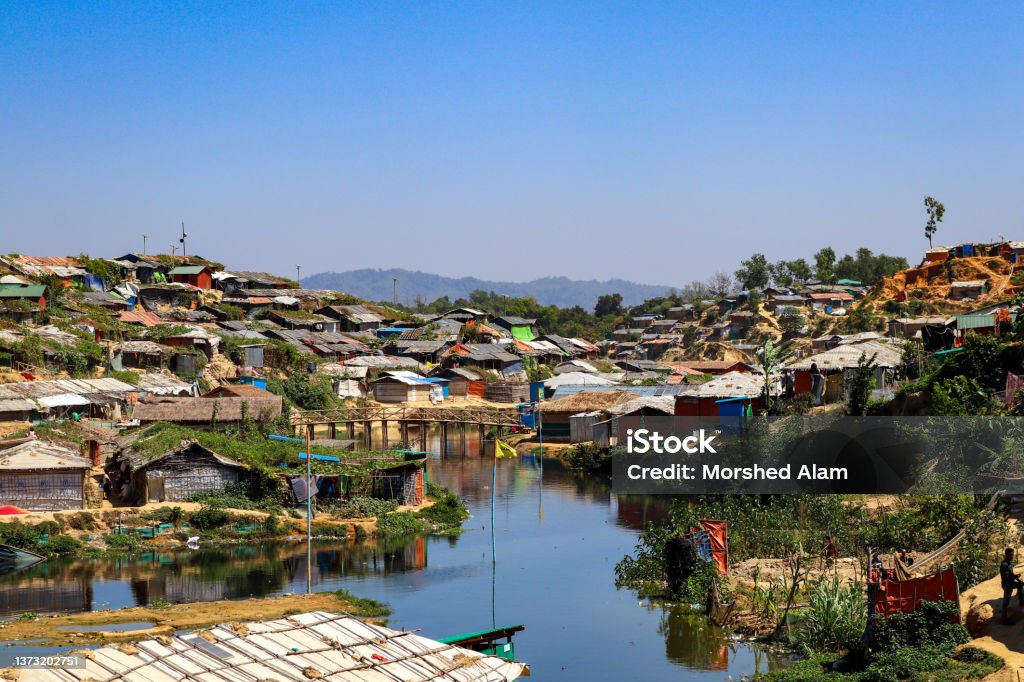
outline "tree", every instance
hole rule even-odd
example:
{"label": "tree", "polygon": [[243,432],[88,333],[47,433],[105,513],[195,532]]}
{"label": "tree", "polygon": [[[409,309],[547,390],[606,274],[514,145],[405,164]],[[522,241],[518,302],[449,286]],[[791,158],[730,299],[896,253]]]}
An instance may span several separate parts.
{"label": "tree", "polygon": [[760,313],[762,301],[761,292],[757,289],[753,289],[749,291],[748,296],[747,303],[751,311],[755,314]]}
{"label": "tree", "polygon": [[723,296],[729,293],[735,287],[735,281],[733,277],[727,273],[723,272],[715,272],[709,279],[706,285],[708,292],[716,296]]}
{"label": "tree", "polygon": [[832,283],[835,278],[835,271],[836,255],[834,250],[830,247],[821,248],[814,256],[815,262],[815,277],[820,281],[824,283]]}
{"label": "tree", "polygon": [[851,372],[852,376],[849,381],[849,390],[847,412],[849,416],[862,416],[866,414],[871,392],[875,387],[874,373],[877,366],[876,358],[878,353],[872,354],[869,358],[865,352],[858,360],[857,365]]}
{"label": "tree", "polygon": [[804,283],[812,277],[812,271],[810,266],[804,258],[799,258],[785,263],[792,277],[794,282]]}
{"label": "tree", "polygon": [[762,408],[765,414],[770,414],[774,398],[771,389],[774,376],[778,371],[792,355],[792,351],[786,348],[777,347],[769,340],[764,343],[758,354],[760,356],[763,385],[762,394]]}
{"label": "tree", "polygon": [[598,297],[594,312],[595,316],[600,317],[611,315],[618,315],[622,313],[622,303],[623,299],[622,295],[618,293],[602,295]]}
{"label": "tree", "polygon": [[779,324],[781,329],[785,334],[792,335],[799,333],[803,329],[806,324],[806,320],[797,308],[791,307],[787,307],[779,317]]}
{"label": "tree", "polygon": [[925,235],[929,242],[929,248],[932,248],[932,239],[939,226],[942,221],[944,216],[945,208],[942,203],[930,196],[927,196],[923,199],[927,217],[927,221],[925,227]]}
{"label": "tree", "polygon": [[744,289],[750,290],[755,289],[762,289],[768,285],[770,274],[769,264],[764,254],[759,253],[755,253],[750,259],[741,261],[741,267],[735,273],[736,278]]}

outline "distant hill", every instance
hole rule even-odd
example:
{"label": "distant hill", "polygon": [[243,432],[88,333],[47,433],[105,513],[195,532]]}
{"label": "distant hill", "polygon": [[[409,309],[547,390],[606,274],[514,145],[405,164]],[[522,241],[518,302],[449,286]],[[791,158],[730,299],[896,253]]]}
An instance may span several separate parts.
{"label": "distant hill", "polygon": [[616,279],[604,281],[588,280],[571,280],[565,277],[548,277],[526,282],[508,282],[484,280],[470,277],[453,278],[427,273],[402,269],[358,269],[339,273],[331,272],[314,274],[302,279],[302,285],[307,288],[339,290],[370,301],[390,301],[393,296],[393,278],[398,278],[398,301],[407,304],[419,297],[429,302],[446,295],[452,300],[466,297],[474,290],[492,291],[512,297],[534,296],[540,304],[567,307],[577,305],[592,310],[600,294],[621,293],[625,305],[636,305],[649,298],[665,295],[672,288],[667,285],[651,285]]}

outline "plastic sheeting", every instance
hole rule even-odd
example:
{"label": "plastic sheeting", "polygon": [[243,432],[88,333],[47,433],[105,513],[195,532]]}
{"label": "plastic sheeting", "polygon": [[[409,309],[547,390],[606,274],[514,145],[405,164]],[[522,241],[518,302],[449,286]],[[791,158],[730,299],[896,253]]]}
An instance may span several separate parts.
{"label": "plastic sheeting", "polygon": [[[873,604],[872,612],[886,616],[896,613],[909,613],[915,611],[922,600],[935,601],[947,600],[959,603],[960,594],[954,569],[950,567],[928,576],[901,581],[892,579],[892,571],[886,571],[883,576],[878,576],[878,569],[873,570],[869,594]],[[960,618],[956,615],[955,622],[960,622]]]}

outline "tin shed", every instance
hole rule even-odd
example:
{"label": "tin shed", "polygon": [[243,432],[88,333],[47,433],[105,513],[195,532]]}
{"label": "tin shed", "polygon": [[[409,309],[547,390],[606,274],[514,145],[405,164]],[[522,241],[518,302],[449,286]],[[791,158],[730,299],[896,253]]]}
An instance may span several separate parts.
{"label": "tin shed", "polygon": [[46,441],[32,440],[0,452],[0,501],[30,511],[52,511],[82,509],[86,507],[86,477],[91,464],[76,451]]}

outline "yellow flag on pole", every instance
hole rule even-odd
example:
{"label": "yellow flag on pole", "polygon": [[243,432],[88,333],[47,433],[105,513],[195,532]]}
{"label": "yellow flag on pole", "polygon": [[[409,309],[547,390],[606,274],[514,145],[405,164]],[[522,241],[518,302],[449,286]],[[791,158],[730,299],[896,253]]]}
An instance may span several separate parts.
{"label": "yellow flag on pole", "polygon": [[495,439],[495,458],[513,458],[517,457],[517,452],[512,446],[499,439]]}

